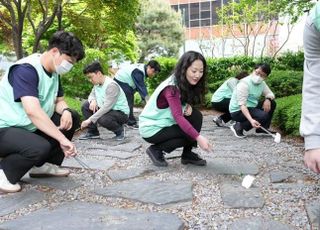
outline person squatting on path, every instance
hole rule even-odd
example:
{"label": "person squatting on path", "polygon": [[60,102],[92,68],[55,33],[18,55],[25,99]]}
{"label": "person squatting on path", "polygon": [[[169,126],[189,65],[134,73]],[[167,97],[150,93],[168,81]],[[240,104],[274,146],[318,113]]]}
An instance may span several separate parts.
{"label": "person squatting on path", "polygon": [[[267,64],[258,64],[255,68],[251,75],[244,78],[238,83],[236,88],[233,92],[229,107],[232,119],[237,123],[230,127],[236,137],[241,138],[245,137],[242,130],[248,131],[253,128],[256,128],[256,133],[267,133],[258,127],[262,126],[267,129],[269,129],[274,111],[276,107],[275,97],[273,93],[264,81],[268,76],[271,72],[271,67]],[[265,98],[265,100],[258,102],[262,94]]]}
{"label": "person squatting on path", "polygon": [[223,113],[223,114],[214,118],[213,121],[218,127],[223,127],[228,122],[232,119],[229,110],[229,106],[232,94],[234,89],[239,81],[240,80],[245,77],[249,75],[246,71],[243,71],[238,74],[234,77],[232,77],[226,80],[214,93],[211,100],[212,106],[213,109]]}
{"label": "person squatting on path", "polygon": [[125,133],[124,124],[128,121],[129,107],[125,94],[119,85],[112,79],[104,75],[102,67],[99,62],[94,62],[84,68],[83,72],[90,80],[94,86],[87,100],[82,104],[82,111],[83,115],[86,120],[81,123],[81,129],[88,127],[87,132],[79,138],[80,140],[100,138],[99,132],[96,124],[98,124],[114,133],[116,135],[112,138],[121,142],[125,137]]}
{"label": "person squatting on path", "polygon": [[152,78],[156,74],[160,72],[160,65],[157,61],[151,60],[146,65],[142,64],[135,64],[127,65],[119,69],[116,73],[114,79],[120,86],[126,95],[130,110],[129,119],[127,125],[131,128],[137,129],[138,127],[136,119],[133,114],[134,96],[135,92],[138,91],[143,101],[148,101],[148,94],[145,82],[146,77]]}
{"label": "person squatting on path", "polygon": [[190,51],[182,55],[175,68],[174,73],[157,87],[144,108],[139,117],[139,131],[144,140],[152,144],[146,151],[155,166],[167,166],[168,164],[164,157],[164,152],[169,153],[180,147],[184,147],[181,157],[181,164],[193,164],[201,166],[206,165],[206,160],[202,159],[199,155],[193,152],[192,148],[197,146],[197,142],[201,148],[207,151],[212,150],[208,140],[198,132],[201,130],[203,118],[201,112],[191,106],[201,103],[204,97],[207,65],[203,56],[198,52]]}
{"label": "person squatting on path", "polygon": [[305,24],[303,36],[304,52],[305,61],[304,64],[303,90],[302,95],[302,110],[300,128],[300,134],[304,137],[305,147],[304,161],[306,166],[316,173],[320,173],[320,104],[319,100],[320,96],[320,2],[318,2],[310,12]]}
{"label": "person squatting on path", "polygon": [[73,64],[84,58],[84,49],[81,41],[70,32],[57,31],[49,41],[49,45],[47,51],[42,54],[33,54],[18,61],[8,69],[0,83],[0,157],[3,158],[0,164],[0,190],[7,192],[16,192],[22,189],[17,182],[30,170],[29,176],[33,177],[54,176],[66,176],[70,173],[68,169],[63,169],[59,167],[63,161],[64,157],[76,156],[76,149],[71,140],[75,131],[79,126],[79,115],[74,111],[69,109],[63,98],[63,91],[60,81],[60,75],[67,73],[73,66]]}

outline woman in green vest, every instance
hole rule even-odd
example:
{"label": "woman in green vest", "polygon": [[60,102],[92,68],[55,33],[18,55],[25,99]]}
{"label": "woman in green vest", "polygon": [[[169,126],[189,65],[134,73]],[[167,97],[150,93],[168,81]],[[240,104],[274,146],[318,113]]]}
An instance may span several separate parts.
{"label": "woman in green vest", "polygon": [[124,140],[125,136],[124,124],[127,122],[129,113],[129,106],[125,94],[119,85],[112,79],[104,75],[102,67],[100,63],[96,61],[90,64],[84,68],[83,72],[90,80],[94,86],[87,100],[82,106],[82,112],[86,120],[82,122],[81,127],[82,129],[88,127],[87,132],[80,137],[80,140],[100,138],[98,129],[97,128],[97,124],[99,124],[103,127],[113,132],[115,135],[112,139],[119,141]]}
{"label": "woman in green vest", "polygon": [[235,77],[232,77],[228,79],[217,89],[213,95],[211,100],[213,109],[223,113],[223,114],[214,118],[213,121],[218,127],[222,127],[223,126],[232,119],[229,110],[229,106],[232,94],[232,93],[238,82],[240,80],[248,75],[249,74],[245,71],[238,73]]}
{"label": "woman in green vest", "polygon": [[300,128],[300,132],[304,139],[305,150],[304,159],[305,165],[313,171],[320,174],[320,105],[319,101],[320,95],[320,2],[317,2],[314,8],[310,12],[305,25],[303,34],[304,54],[305,59],[304,68],[302,99],[302,108]]}
{"label": "woman in green vest", "polygon": [[200,134],[203,118],[201,112],[194,108],[193,105],[199,104],[203,101],[205,90],[206,74],[207,66],[204,57],[198,52],[190,51],[182,55],[176,66],[173,74],[158,86],[150,98],[139,117],[139,131],[141,136],[152,145],[147,148],[146,152],[155,166],[167,166],[168,164],[164,157],[164,153],[170,153],[179,147],[183,147],[183,151],[181,157],[181,164],[192,164],[200,166],[206,165],[206,161],[191,150],[198,145],[203,149],[207,151],[211,151],[211,146],[206,138]]}

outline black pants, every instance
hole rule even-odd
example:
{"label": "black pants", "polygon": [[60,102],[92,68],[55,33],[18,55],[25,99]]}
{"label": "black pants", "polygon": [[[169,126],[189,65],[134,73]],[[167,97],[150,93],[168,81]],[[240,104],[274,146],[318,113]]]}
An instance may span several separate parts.
{"label": "black pants", "polygon": [[128,103],[130,111],[129,116],[129,120],[127,122],[128,125],[135,125],[137,123],[136,118],[135,118],[133,113],[134,99],[134,95],[136,91],[126,83],[121,82],[116,79],[113,79],[117,82],[124,92],[126,96]]}
{"label": "black pants", "polygon": [[[148,138],[144,138],[148,143],[154,144],[156,148],[168,153],[169,153],[180,147],[184,147],[183,152],[191,151],[192,147],[197,147],[197,141],[193,140],[186,134],[182,130],[178,125],[172,125],[172,126],[164,128],[154,135]],[[196,130],[200,132],[202,125],[203,116],[202,116],[201,112],[193,108],[192,114],[185,117]]]}
{"label": "black pants", "polygon": [[[109,112],[100,117],[97,121],[98,124],[107,129],[117,134],[121,129],[122,131],[122,126],[127,122],[128,118],[126,114],[121,111],[117,110],[110,110]],[[89,109],[89,102],[85,101],[82,106],[82,111],[83,115],[86,119],[93,115],[93,111]],[[92,123],[88,126],[88,132],[96,133],[98,132],[97,125]]]}
{"label": "black pants", "polygon": [[229,110],[230,98],[224,98],[222,101],[218,102],[212,102],[212,108],[216,110],[225,113],[220,116],[220,118],[226,123],[230,121],[232,119]]}
{"label": "black pants", "polygon": [[[262,107],[263,103],[263,101],[259,102],[259,104],[254,108],[248,108],[249,112],[253,119],[257,120],[264,128],[268,129],[270,126],[273,114],[276,107],[276,103],[273,99],[271,102],[271,108],[269,112],[268,113],[264,111]],[[238,122],[240,122],[241,126],[241,128],[247,131],[253,128],[251,124],[243,114],[240,109],[240,111],[235,112],[231,113],[231,115],[232,119]]]}
{"label": "black pants", "polygon": [[[64,158],[64,154],[58,141],[48,136],[39,130],[32,132],[20,128],[12,127],[0,129],[0,157],[4,159],[0,162],[0,167],[4,172],[9,181],[14,184],[20,180],[33,166],[40,166],[47,162],[52,164],[61,165]],[[65,130],[61,132],[70,140],[71,140],[76,129],[79,128],[79,116],[76,111],[72,111],[73,124],[71,129],[67,131]],[[55,112],[51,119],[57,127],[60,125],[60,115]]]}

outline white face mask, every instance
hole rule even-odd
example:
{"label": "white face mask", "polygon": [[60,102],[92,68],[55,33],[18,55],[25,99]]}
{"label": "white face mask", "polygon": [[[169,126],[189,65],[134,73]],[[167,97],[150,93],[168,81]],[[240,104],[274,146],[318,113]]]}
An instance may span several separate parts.
{"label": "white face mask", "polygon": [[55,62],[55,60],[53,57],[53,61],[55,68],[55,72],[60,75],[61,75],[68,73],[72,68],[73,66],[74,65],[69,62],[65,60],[62,61],[60,65],[57,66]]}
{"label": "white face mask", "polygon": [[263,82],[264,79],[258,75],[257,75],[253,73],[251,79],[252,77],[252,82],[255,84],[259,84]]}

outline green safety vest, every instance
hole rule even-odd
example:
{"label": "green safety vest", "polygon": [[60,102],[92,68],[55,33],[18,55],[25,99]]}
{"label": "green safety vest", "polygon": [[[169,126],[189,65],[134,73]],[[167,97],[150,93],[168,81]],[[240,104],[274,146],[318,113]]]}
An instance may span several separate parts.
{"label": "green safety vest", "polygon": [[145,78],[146,75],[145,70],[145,65],[143,64],[133,64],[124,67],[118,70],[114,78],[124,83],[127,83],[131,88],[136,89],[136,86],[133,79],[131,75],[134,70],[137,69],[141,70],[143,73]]}
{"label": "green safety vest", "polygon": [[125,95],[125,94],[119,85],[113,80],[107,77],[105,77],[105,80],[103,85],[96,85],[94,86],[94,90],[97,101],[98,106],[101,108],[103,105],[105,101],[106,94],[105,91],[109,84],[113,82],[117,84],[120,90],[120,94],[119,94],[116,102],[113,106],[112,109],[115,110],[119,110],[123,112],[128,115],[129,113],[129,108],[126,96]]}
{"label": "green safety vest", "polygon": [[53,72],[52,77],[48,76],[40,62],[41,54],[34,54],[22,59],[21,59],[8,69],[0,83],[0,128],[11,127],[17,127],[22,128],[28,130],[32,132],[37,129],[27,115],[23,107],[21,102],[15,102],[14,99],[13,89],[11,85],[8,80],[9,73],[12,67],[15,65],[27,63],[32,65],[36,70],[38,74],[39,78],[38,89],[38,98],[40,102],[41,107],[50,118],[53,115],[55,110],[56,100],[58,94],[59,84],[59,75]]}
{"label": "green safety vest", "polygon": [[234,81],[238,82],[238,79],[234,78],[230,78],[224,82],[215,92],[212,96],[211,102],[219,102],[226,98],[231,98],[232,94],[232,90],[229,88],[228,84],[230,81]]}
{"label": "green safety vest", "polygon": [[319,32],[320,30],[320,2],[317,2],[314,8],[311,10],[310,15],[312,20],[316,27]]}
{"label": "green safety vest", "polygon": [[[152,136],[158,132],[165,127],[169,127],[177,123],[176,122],[173,117],[170,108],[159,109],[157,106],[157,99],[159,95],[165,87],[171,85],[175,86],[176,84],[174,75],[172,75],[164,81],[159,85],[151,96],[139,117],[139,130],[140,134],[143,138],[147,138]],[[185,105],[182,106],[182,111],[184,111]]]}
{"label": "green safety vest", "polygon": [[[257,106],[261,95],[262,95],[263,91],[264,88],[266,83],[263,80],[263,82],[259,84],[255,84],[252,82],[251,75],[248,76],[240,80],[240,82],[243,82],[248,85],[248,91],[249,91],[246,105],[248,108],[252,108]],[[238,102],[237,95],[237,91],[236,88],[233,92],[230,103],[229,108],[229,109],[231,113],[233,112],[240,111],[241,110],[239,105]]]}

